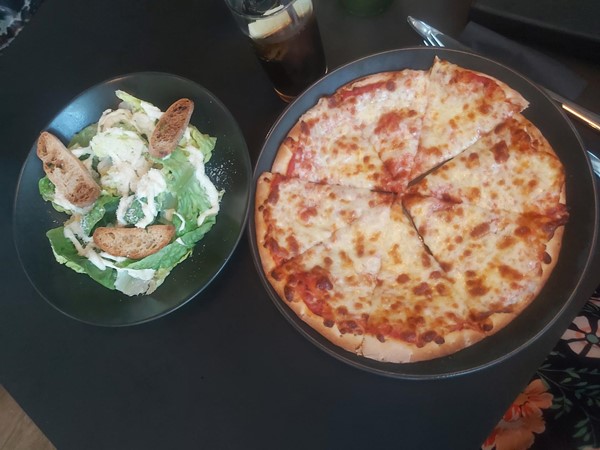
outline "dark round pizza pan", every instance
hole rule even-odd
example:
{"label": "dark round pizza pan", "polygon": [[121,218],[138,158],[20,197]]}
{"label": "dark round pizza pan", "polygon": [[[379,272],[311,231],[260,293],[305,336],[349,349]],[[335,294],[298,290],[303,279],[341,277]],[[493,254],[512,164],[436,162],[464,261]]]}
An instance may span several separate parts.
{"label": "dark round pizza pan", "polygon": [[551,144],[565,166],[567,199],[570,217],[565,229],[561,252],[555,268],[543,289],[531,305],[505,328],[477,344],[449,356],[423,362],[401,364],[383,363],[355,355],[332,344],[298,318],[278,296],[268,282],[263,272],[256,244],[254,213],[252,208],[249,217],[249,235],[255,264],[265,288],[278,310],[305,338],[330,355],[354,367],[378,374],[407,379],[431,379],[460,375],[496,364],[523,350],[547,333],[564,315],[572,314],[577,305],[581,306],[589,294],[583,287],[589,285],[590,278],[600,281],[594,257],[597,247],[599,223],[598,195],[593,173],[580,139],[572,124],[558,107],[537,86],[516,72],[487,58],[456,50],[427,48],[410,48],[390,51],[369,56],[343,66],[327,75],[310,87],[283,112],[268,134],[255,168],[253,198],[257,178],[262,172],[270,170],[280,143],[302,114],[316,103],[320,97],[332,94],[337,88],[356,78],[383,71],[393,70],[430,68],[436,55],[458,65],[496,77],[521,93],[531,105],[522,113],[538,127]]}

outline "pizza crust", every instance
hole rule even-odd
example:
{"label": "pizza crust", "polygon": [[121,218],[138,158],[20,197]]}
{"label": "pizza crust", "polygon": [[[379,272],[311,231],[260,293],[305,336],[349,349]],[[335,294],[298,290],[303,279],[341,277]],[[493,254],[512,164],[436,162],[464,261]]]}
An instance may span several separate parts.
{"label": "pizza crust", "polygon": [[267,201],[271,188],[272,175],[263,172],[258,178],[255,196],[255,222],[257,245],[262,266],[265,273],[268,274],[275,268],[277,264],[268,250],[265,246],[265,236],[267,235],[268,227],[263,214],[262,209]]}
{"label": "pizza crust", "polygon": [[279,173],[284,175],[288,173],[288,169],[289,165],[292,160],[294,155],[294,151],[292,145],[296,141],[293,136],[297,136],[300,132],[300,123],[297,123],[287,137],[285,138],[278,151],[275,159],[272,166],[271,171],[275,173]]}
{"label": "pizza crust", "polygon": [[376,337],[369,335],[365,336],[363,344],[360,351],[363,356],[383,362],[398,363],[407,363],[423,361],[446,356],[457,352],[478,342],[488,335],[482,332],[469,329],[465,329],[450,333],[444,336],[445,343],[441,344],[430,342],[421,347],[400,340],[388,339],[383,342],[379,341]]}
{"label": "pizza crust", "polygon": [[331,327],[327,327],[324,323],[324,318],[314,313],[301,301],[296,300],[291,302],[287,300],[284,292],[285,284],[284,280],[279,281],[274,278],[271,273],[267,275],[272,286],[285,304],[304,322],[332,343],[348,351],[356,353],[362,342],[364,336],[346,333],[342,333],[336,324]]}
{"label": "pizza crust", "polygon": [[346,333],[342,333],[336,323],[331,327],[327,327],[324,323],[323,318],[313,313],[301,302],[292,302],[287,304],[298,316],[301,319],[308,325],[329,341],[335,345],[356,354],[363,341],[363,336],[361,335]]}

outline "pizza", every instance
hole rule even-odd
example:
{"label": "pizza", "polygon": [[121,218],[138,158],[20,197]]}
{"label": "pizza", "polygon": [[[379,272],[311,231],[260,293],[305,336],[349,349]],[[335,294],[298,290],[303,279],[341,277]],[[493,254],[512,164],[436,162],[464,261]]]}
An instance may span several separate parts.
{"label": "pizza", "polygon": [[301,116],[280,145],[270,171],[258,175],[254,213],[257,246],[264,275],[280,298],[296,315],[333,344],[366,358],[393,363],[407,363],[443,357],[464,349],[493,334],[515,319],[538,296],[558,260],[564,228],[568,220],[564,166],[539,129],[521,114],[529,103],[516,91],[498,79],[436,58],[429,70],[409,69],[372,74],[352,81],[323,98]]}

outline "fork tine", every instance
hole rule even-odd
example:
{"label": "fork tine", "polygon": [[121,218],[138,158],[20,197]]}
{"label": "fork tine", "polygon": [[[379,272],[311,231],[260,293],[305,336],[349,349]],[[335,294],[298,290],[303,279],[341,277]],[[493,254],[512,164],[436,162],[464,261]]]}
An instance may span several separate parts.
{"label": "fork tine", "polygon": [[433,45],[444,47],[444,44],[439,40],[435,34],[430,34],[428,37],[431,42],[432,40]]}
{"label": "fork tine", "polygon": [[423,42],[425,46],[431,46],[431,44],[427,39],[423,39]]}

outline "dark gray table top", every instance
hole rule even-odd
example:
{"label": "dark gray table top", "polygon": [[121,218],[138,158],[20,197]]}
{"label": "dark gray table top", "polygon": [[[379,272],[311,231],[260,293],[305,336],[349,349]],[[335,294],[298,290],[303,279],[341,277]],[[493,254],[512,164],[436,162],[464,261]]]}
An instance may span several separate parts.
{"label": "dark gray table top", "polygon": [[[122,449],[195,448],[222,449],[477,448],[577,312],[576,306],[527,350],[492,368],[468,375],[431,382],[403,381],[374,375],[345,365],[315,347],[294,330],[271,303],[256,274],[247,238],[243,238],[231,261],[207,290],[182,308],[159,320],[130,328],[110,329],[81,324],[58,313],[35,292],[18,263],[12,239],[11,210],[19,170],[38,133],[67,102],[87,87],[118,74],[152,70],[175,73],[194,80],[215,94],[232,111],[246,137],[252,162],[256,162],[265,134],[284,108],[220,0],[158,2],[149,0],[86,2],[71,0],[47,0],[18,36],[0,55],[0,183],[2,218],[0,225],[0,283],[4,287],[0,307],[0,381],[59,449]],[[468,20],[469,2],[396,0],[384,15],[367,19],[348,16],[334,0],[316,0],[316,8],[330,70],[361,56],[385,50],[417,45],[421,42],[404,21],[407,14],[429,21],[450,34],[458,35]],[[589,109],[600,110],[600,65],[560,53],[558,57],[590,82],[579,101]],[[600,154],[600,139],[592,131],[579,128],[587,147]],[[583,303],[596,285],[595,281],[581,286]]]}

